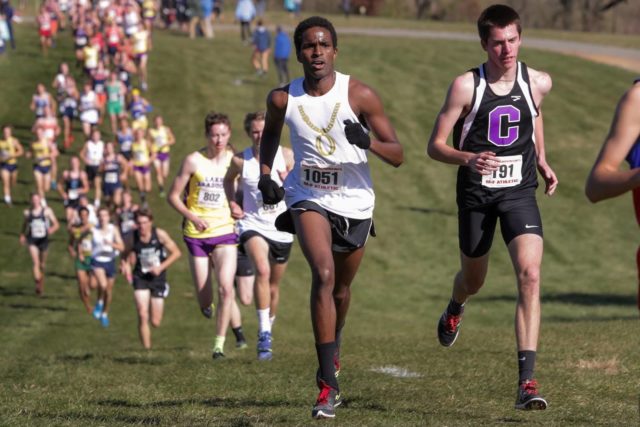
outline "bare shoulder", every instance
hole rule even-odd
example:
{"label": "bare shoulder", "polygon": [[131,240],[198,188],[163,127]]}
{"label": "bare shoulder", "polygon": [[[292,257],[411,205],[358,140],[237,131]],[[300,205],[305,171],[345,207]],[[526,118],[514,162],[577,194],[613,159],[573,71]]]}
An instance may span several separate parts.
{"label": "bare shoulder", "polygon": [[234,154],[234,155],[231,161],[234,166],[240,169],[243,167],[244,159],[244,150]]}
{"label": "bare shoulder", "polygon": [[182,164],[182,172],[190,172],[196,169],[197,164],[198,162],[198,158],[201,156],[200,151],[194,151],[186,156]]}
{"label": "bare shoulder", "polygon": [[273,89],[268,95],[267,100],[267,104],[270,109],[272,108],[278,110],[286,110],[287,105],[288,101],[289,86],[287,85],[286,87]]}
{"label": "bare shoulder", "polygon": [[543,96],[549,93],[552,87],[552,81],[551,77],[547,72],[533,69],[534,68],[528,68],[529,75],[530,79],[533,89],[537,91]]}
{"label": "bare shoulder", "polygon": [[623,97],[623,100],[625,100],[639,107],[640,107],[640,81],[639,81],[629,88]]}
{"label": "bare shoulder", "polygon": [[349,97],[352,99],[362,100],[367,101],[373,99],[377,99],[378,95],[372,87],[368,85],[356,78],[350,76],[349,83]]}
{"label": "bare shoulder", "polygon": [[160,228],[156,228],[156,233],[160,242],[164,244],[170,241],[171,241],[171,239],[168,233],[164,230]]}
{"label": "bare shoulder", "polygon": [[467,94],[472,95],[475,89],[475,82],[474,75],[472,71],[467,71],[454,79],[451,85],[451,91],[454,92],[455,91],[457,95]]}

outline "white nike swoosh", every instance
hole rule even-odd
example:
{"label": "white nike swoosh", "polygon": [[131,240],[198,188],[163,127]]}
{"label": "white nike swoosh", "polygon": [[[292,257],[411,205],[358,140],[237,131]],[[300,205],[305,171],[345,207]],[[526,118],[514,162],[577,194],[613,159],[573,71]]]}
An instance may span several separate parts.
{"label": "white nike swoosh", "polygon": [[539,228],[539,226],[537,225],[530,225],[526,224],[525,227],[525,228],[529,229],[530,228]]}

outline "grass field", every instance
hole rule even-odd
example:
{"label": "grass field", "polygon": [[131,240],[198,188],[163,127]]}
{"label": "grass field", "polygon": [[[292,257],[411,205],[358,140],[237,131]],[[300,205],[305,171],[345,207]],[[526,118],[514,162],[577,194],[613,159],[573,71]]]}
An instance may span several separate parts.
{"label": "grass field", "polygon": [[[639,331],[635,304],[637,231],[629,196],[591,207],[583,195],[583,183],[607,130],[616,101],[633,79],[632,73],[570,57],[531,50],[521,52],[523,60],[552,74],[555,89],[544,103],[547,157],[561,181],[555,197],[539,197],[545,225],[545,257],[543,267],[543,314],[537,374],[550,405],[546,412],[524,413],[513,410],[517,377],[513,323],[515,292],[513,273],[501,238],[496,236],[486,288],[468,303],[460,338],[450,350],[438,346],[434,326],[449,298],[451,280],[457,269],[457,225],[454,195],[455,169],[427,159],[423,151],[435,117],[451,78],[484,59],[476,43],[352,37],[340,37],[338,68],[376,87],[405,147],[405,164],[396,170],[373,158],[371,162],[377,197],[375,220],[379,237],[369,241],[367,255],[353,288],[353,302],[344,336],[341,386],[347,402],[338,411],[337,425],[547,425],[638,425]],[[243,308],[245,332],[251,341],[249,350],[236,351],[229,333],[225,361],[213,362],[210,355],[215,326],[200,315],[192,290],[186,260],[180,260],[170,272],[171,291],[162,327],[153,332],[154,350],[144,352],[139,344],[131,289],[121,277],[117,280],[110,327],[105,330],[84,312],[78,297],[64,232],[56,234],[51,245],[46,294],[41,298],[34,297],[27,251],[18,245],[18,227],[32,181],[29,163],[22,161],[16,208],[0,207],[0,425],[308,425],[316,391],[314,380],[316,361],[308,311],[309,271],[296,246],[282,287],[280,312],[275,326],[274,361],[258,364],[254,353],[256,322],[253,307]],[[267,91],[277,83],[273,72],[261,80],[252,75],[248,49],[242,46],[236,33],[220,33],[210,42],[158,31],[150,64],[150,101],[178,136],[174,160],[202,145],[202,118],[211,109],[228,112],[233,120],[233,142],[241,148],[249,144],[240,126],[244,113],[263,108]],[[32,116],[27,105],[37,82],[51,82],[58,62],[71,59],[71,41],[64,38],[45,60],[39,53],[34,29],[19,27],[19,51],[0,57],[0,122],[14,123],[21,142],[28,142]],[[150,199],[158,224],[179,240],[179,216],[155,195]],[[61,202],[53,197],[53,209],[62,216]],[[300,70],[291,62],[294,77]]]}

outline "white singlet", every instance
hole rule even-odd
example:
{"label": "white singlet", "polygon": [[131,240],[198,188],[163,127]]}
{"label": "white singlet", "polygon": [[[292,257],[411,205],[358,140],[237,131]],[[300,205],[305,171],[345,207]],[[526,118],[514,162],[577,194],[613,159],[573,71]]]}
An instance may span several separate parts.
{"label": "white singlet", "polygon": [[334,213],[353,219],[367,219],[372,217],[375,199],[367,159],[367,152],[348,142],[344,132],[344,120],[358,122],[358,118],[351,108],[348,100],[349,84],[349,76],[336,72],[336,80],[330,91],[323,95],[315,97],[306,94],[303,88],[303,77],[292,81],[290,85],[285,120],[290,130],[290,138],[295,160],[294,168],[285,180],[285,200],[288,207],[302,200],[309,200]]}
{"label": "white singlet", "polygon": [[92,166],[100,166],[101,163],[104,157],[104,141],[98,141],[96,142],[92,140],[88,140],[86,144],[87,149],[86,152],[87,161],[87,165]]}
{"label": "white singlet", "polygon": [[113,244],[115,240],[115,226],[109,223],[106,231],[98,227],[94,228],[92,233],[93,247],[92,258],[99,262],[110,262],[114,260],[116,256],[116,252],[113,247]]}
{"label": "white singlet", "polygon": [[[243,152],[242,184],[243,198],[242,204],[245,216],[237,222],[239,235],[250,230],[258,232],[265,237],[271,240],[284,243],[291,243],[293,240],[293,234],[278,231],[275,227],[275,220],[278,215],[286,210],[286,206],[283,200],[276,205],[264,205],[262,199],[262,195],[258,188],[258,183],[260,176],[260,168],[258,160],[254,157],[252,147],[248,147]],[[286,165],[284,157],[282,153],[282,149],[279,147],[274,160],[271,171],[271,177],[278,185],[282,185],[282,181],[277,171],[286,171]]]}

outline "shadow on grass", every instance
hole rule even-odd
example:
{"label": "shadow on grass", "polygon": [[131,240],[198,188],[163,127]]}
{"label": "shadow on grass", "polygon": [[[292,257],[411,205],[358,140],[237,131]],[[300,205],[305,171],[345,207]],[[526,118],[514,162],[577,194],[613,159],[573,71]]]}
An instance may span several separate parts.
{"label": "shadow on grass", "polygon": [[435,214],[447,216],[456,216],[455,212],[448,211],[440,209],[436,209],[420,207],[412,206],[400,206],[400,209],[409,211],[414,212],[426,214]]}
{"label": "shadow on grass", "polygon": [[2,304],[2,306],[9,307],[13,309],[20,310],[41,310],[57,312],[64,311],[68,311],[68,308],[63,307],[44,305],[22,304],[15,303],[13,304]]}
{"label": "shadow on grass", "polygon": [[47,275],[51,277],[54,277],[65,280],[75,280],[76,278],[75,276],[63,273],[55,272],[47,272]]}
{"label": "shadow on grass", "polygon": [[158,416],[144,416],[113,414],[95,414],[72,412],[60,413],[34,412],[29,415],[39,418],[51,420],[54,425],[54,421],[61,422],[76,422],[88,425],[102,424],[103,425],[109,425],[115,422],[119,422],[127,424],[148,425],[158,425],[162,424],[162,418]]}
{"label": "shadow on grass", "polygon": [[86,354],[74,355],[64,355],[60,356],[56,359],[60,360],[58,361],[75,363],[88,361],[93,359],[94,357],[95,356],[91,353],[84,353]]}
{"label": "shadow on grass", "polygon": [[[540,300],[544,303],[557,303],[590,306],[632,306],[636,305],[636,297],[632,295],[609,294],[603,293],[594,294],[574,292],[568,293],[545,293]],[[491,301],[516,302],[516,293],[508,295],[482,296],[473,297],[475,301]]]}
{"label": "shadow on grass", "polygon": [[29,296],[33,295],[33,290],[31,289],[28,290],[24,289],[7,288],[3,286],[0,286],[0,296],[2,297],[23,296]]}
{"label": "shadow on grass", "polygon": [[[179,407],[187,405],[198,405],[210,407],[230,408],[239,409],[247,408],[290,407],[298,407],[299,403],[284,398],[266,401],[260,400],[228,398],[192,399],[175,399],[144,403],[133,402],[125,399],[107,399],[95,401],[98,405],[119,408],[136,408],[143,409],[156,408]],[[374,402],[356,397],[357,398],[344,399],[342,408],[364,409],[381,412],[386,412],[387,408]]]}

